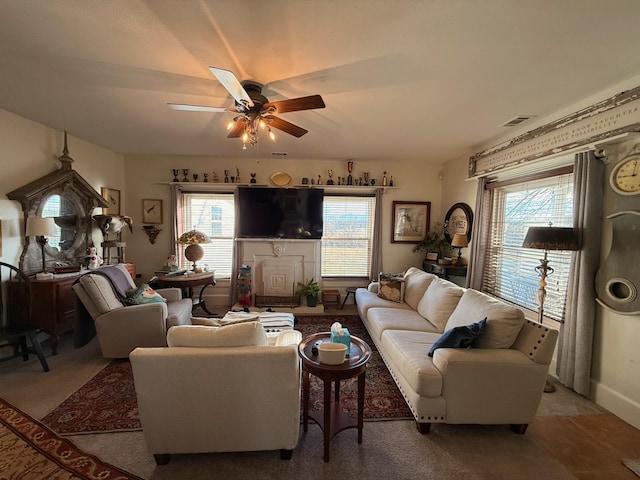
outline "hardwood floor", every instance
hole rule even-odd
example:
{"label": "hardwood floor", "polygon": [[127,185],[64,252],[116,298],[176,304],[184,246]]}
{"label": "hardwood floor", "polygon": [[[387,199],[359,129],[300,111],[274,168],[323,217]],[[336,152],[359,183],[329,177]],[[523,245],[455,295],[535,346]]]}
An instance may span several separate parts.
{"label": "hardwood floor", "polygon": [[638,478],[634,473],[622,464],[622,459],[640,458],[640,431],[611,413],[592,415],[560,416],[537,416],[526,432],[527,435],[548,451],[550,455],[562,463],[577,478],[583,480],[637,480]]}

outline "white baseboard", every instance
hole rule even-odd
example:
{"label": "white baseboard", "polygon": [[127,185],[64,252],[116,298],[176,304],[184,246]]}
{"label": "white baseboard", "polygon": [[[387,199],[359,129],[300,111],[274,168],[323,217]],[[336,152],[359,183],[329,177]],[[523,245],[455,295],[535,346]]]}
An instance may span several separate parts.
{"label": "white baseboard", "polygon": [[592,379],[591,386],[591,391],[590,398],[596,403],[636,428],[640,429],[640,404],[603,384]]}

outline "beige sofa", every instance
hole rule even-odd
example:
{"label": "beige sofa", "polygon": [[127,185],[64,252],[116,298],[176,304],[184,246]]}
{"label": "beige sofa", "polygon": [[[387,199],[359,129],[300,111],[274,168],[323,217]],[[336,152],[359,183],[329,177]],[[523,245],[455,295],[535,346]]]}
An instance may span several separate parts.
{"label": "beige sofa", "polygon": [[281,458],[289,459],[298,441],[300,425],[300,390],[301,368],[297,347],[301,339],[300,331],[291,330],[280,332],[273,346],[269,345],[265,329],[257,322],[248,322],[218,328],[198,325],[172,327],[167,334],[168,348],[137,348],[130,355],[144,436],[149,450],[159,464],[168,463],[171,454],[271,450],[280,450]]}
{"label": "beige sofa", "polygon": [[[81,276],[73,286],[74,292],[95,324],[95,328],[103,356],[107,358],[126,358],[137,346],[166,346],[167,331],[171,326],[191,324],[192,301],[187,298],[183,299],[181,290],[177,288],[158,289],[156,292],[165,298],[166,302],[149,303],[125,306],[116,293],[109,279],[95,271]],[[106,267],[124,272],[121,278],[127,280],[129,288],[137,288],[123,264],[118,265]]]}
{"label": "beige sofa", "polygon": [[[412,267],[403,276],[404,292],[401,303],[379,298],[377,282],[356,291],[358,313],[411,410],[422,433],[428,432],[431,423],[468,424],[510,424],[515,432],[523,433],[535,414],[542,396],[549,366],[557,339],[558,331],[527,320],[521,310],[475,290],[462,288],[446,280]],[[486,326],[471,348],[437,348],[432,357],[427,355],[431,347],[446,330],[480,321],[486,317]]]}

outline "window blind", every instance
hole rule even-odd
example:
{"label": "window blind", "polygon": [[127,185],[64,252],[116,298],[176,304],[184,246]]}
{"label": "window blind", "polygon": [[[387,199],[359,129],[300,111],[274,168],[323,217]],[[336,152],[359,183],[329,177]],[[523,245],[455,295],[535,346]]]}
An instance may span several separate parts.
{"label": "window blind", "polygon": [[[182,193],[182,214],[179,219],[178,236],[191,229],[197,229],[211,236],[211,243],[201,245],[204,251],[204,255],[197,265],[215,270],[217,278],[227,278],[231,276],[232,262],[234,251],[235,213],[234,193],[204,193],[194,192],[192,193]],[[178,251],[180,263],[183,267],[188,266],[189,262],[184,256],[184,248],[179,248]]]}
{"label": "window blind", "polygon": [[373,232],[375,205],[375,196],[361,196],[325,195],[323,205],[323,233],[321,250],[322,260],[321,273],[323,277],[369,277],[372,254]]}
{"label": "window blind", "polygon": [[[571,227],[573,223],[573,173],[520,183],[513,183],[493,189],[490,234],[485,256],[485,264],[482,289],[491,294],[533,311],[538,311],[539,306],[537,296],[539,277],[535,270],[544,256],[543,250],[525,248],[521,246],[529,227],[540,226]],[[544,307],[546,316],[558,321],[562,321],[564,314],[566,291],[571,260],[571,251],[548,251],[549,266],[555,270],[547,277],[546,296]]]}

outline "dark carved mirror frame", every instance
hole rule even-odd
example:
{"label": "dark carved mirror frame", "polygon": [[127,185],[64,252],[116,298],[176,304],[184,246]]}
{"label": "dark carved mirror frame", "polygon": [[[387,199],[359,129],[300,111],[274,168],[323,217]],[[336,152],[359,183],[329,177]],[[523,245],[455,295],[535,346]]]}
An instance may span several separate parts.
{"label": "dark carved mirror frame", "polygon": [[[76,172],[70,167],[73,160],[69,155],[67,147],[67,136],[65,131],[63,155],[59,157],[61,168],[6,194],[8,198],[20,202],[24,214],[23,227],[26,233],[27,217],[40,217],[46,201],[53,195],[60,195],[69,201],[74,207],[76,214],[76,234],[73,244],[63,251],[45,244],[45,261],[48,269],[57,265],[64,266],[78,266],[82,264],[88,247],[93,244],[92,237],[92,214],[95,208],[108,206],[106,200],[87,182]],[[30,274],[36,273],[42,270],[42,255],[41,248],[34,239],[25,236],[24,248],[20,258],[20,267],[25,273]]]}
{"label": "dark carved mirror frame", "polygon": [[448,211],[445,217],[444,224],[444,235],[448,242],[451,243],[454,234],[457,233],[465,234],[470,241],[473,221],[473,213],[470,206],[464,203],[455,203]]}

